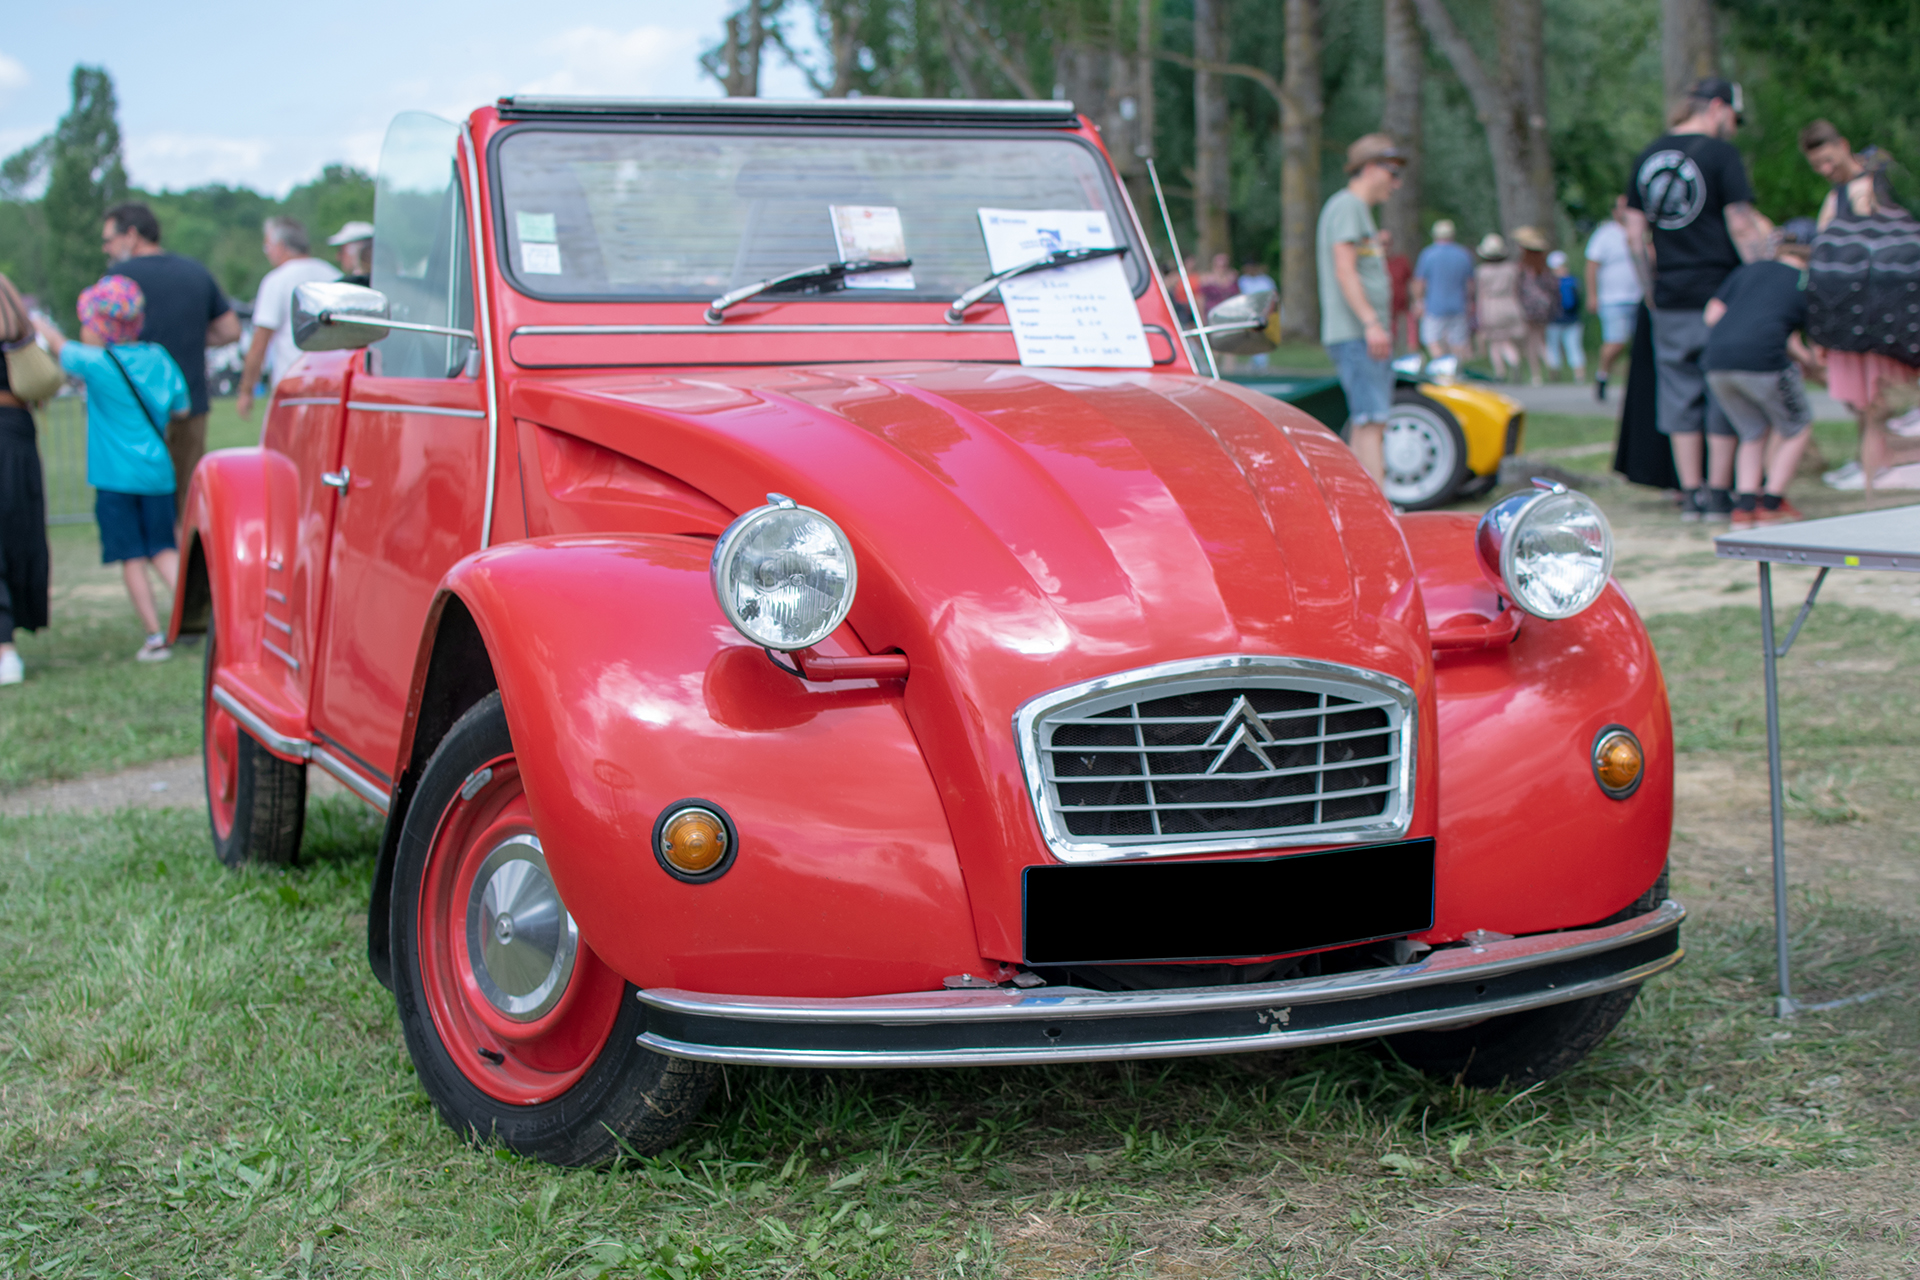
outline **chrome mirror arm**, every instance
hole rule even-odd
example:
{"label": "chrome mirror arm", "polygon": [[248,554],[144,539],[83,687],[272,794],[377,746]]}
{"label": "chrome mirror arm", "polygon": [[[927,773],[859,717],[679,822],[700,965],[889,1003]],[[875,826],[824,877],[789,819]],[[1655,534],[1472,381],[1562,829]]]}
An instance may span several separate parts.
{"label": "chrome mirror arm", "polygon": [[1127,245],[1106,247],[1059,250],[1021,264],[989,277],[964,292],[951,302],[945,314],[946,323],[956,325],[963,323],[966,310],[995,290],[1004,282],[1033,271],[1083,262],[1126,253]]}
{"label": "chrome mirror arm", "polygon": [[408,322],[393,321],[384,317],[348,310],[330,310],[320,311],[315,317],[317,323],[324,326],[341,325],[376,325],[385,329],[419,332],[462,338],[472,341],[478,341],[473,330]]}

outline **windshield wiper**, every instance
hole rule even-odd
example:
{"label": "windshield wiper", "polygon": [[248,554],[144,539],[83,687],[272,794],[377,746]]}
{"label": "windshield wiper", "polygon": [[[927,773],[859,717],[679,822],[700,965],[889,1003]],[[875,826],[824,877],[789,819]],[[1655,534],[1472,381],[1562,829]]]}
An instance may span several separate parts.
{"label": "windshield wiper", "polygon": [[735,289],[713,300],[705,313],[706,323],[718,325],[724,321],[724,311],[736,304],[761,294],[796,291],[840,280],[849,275],[882,271],[906,269],[912,265],[912,259],[894,260],[863,260],[828,263],[804,268]]}
{"label": "windshield wiper", "polygon": [[1040,258],[1029,261],[988,277],[953,300],[944,315],[948,324],[963,324],[965,311],[999,287],[1003,282],[1025,274],[1127,253],[1127,245],[1109,247],[1056,250]]}

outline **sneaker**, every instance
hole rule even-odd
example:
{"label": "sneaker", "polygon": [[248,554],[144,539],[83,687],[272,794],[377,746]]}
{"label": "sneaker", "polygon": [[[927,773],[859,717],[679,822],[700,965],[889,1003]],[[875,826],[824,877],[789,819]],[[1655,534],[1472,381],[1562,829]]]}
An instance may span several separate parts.
{"label": "sneaker", "polygon": [[1728,490],[1710,488],[1703,491],[1705,500],[1702,506],[1701,520],[1712,523],[1724,523],[1730,520],[1734,507],[1732,494]]}
{"label": "sneaker", "polygon": [[18,684],[24,680],[24,670],[23,663],[17,651],[10,650],[0,656],[0,686]]}
{"label": "sneaker", "polygon": [[1737,508],[1731,513],[1729,521],[1731,528],[1735,530],[1750,529],[1760,523],[1760,511],[1756,509],[1743,509]]}
{"label": "sneaker", "polygon": [[1594,383],[1595,400],[1600,403],[1606,403],[1609,380],[1604,376],[1595,378]]}
{"label": "sneaker", "polygon": [[1823,481],[1829,487],[1840,490],[1860,490],[1865,486],[1860,464],[1857,459],[1848,461],[1841,466],[1823,474]]}
{"label": "sneaker", "polygon": [[1754,513],[1756,518],[1755,522],[1761,524],[1796,521],[1804,518],[1802,513],[1788,501],[1782,498],[1776,508],[1763,506]]}
{"label": "sneaker", "polygon": [[146,662],[156,662],[168,660],[172,655],[163,635],[156,633],[148,636],[141,648],[135,655],[137,661]]}
{"label": "sneaker", "polygon": [[1703,519],[1706,503],[1706,490],[1680,490],[1679,512],[1681,521],[1687,523],[1697,523]]}

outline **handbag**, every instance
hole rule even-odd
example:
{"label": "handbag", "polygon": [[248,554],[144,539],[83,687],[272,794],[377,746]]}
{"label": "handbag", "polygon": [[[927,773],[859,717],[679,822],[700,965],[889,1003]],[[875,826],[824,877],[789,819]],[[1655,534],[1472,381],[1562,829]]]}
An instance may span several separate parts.
{"label": "handbag", "polygon": [[1874,209],[1856,214],[1842,187],[1835,218],[1814,238],[1807,279],[1808,313],[1806,332],[1809,342],[1838,351],[1884,355],[1910,366],[1920,366],[1920,220],[1890,201],[1883,182],[1876,176]]}
{"label": "handbag", "polygon": [[165,428],[159,421],[131,378],[124,365],[109,345],[104,351],[120,373],[130,393],[141,408],[145,417],[149,424],[159,437],[164,447],[167,437]]}
{"label": "handbag", "polygon": [[32,335],[21,341],[4,347],[8,383],[13,394],[24,402],[37,405],[56,395],[65,382],[65,376],[58,363],[45,348],[41,347]]}

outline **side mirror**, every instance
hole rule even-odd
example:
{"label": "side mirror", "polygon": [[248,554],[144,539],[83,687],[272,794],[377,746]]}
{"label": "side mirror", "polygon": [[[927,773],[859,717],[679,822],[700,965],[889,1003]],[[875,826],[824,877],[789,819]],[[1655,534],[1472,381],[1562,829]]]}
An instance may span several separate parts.
{"label": "side mirror", "polygon": [[1425,362],[1423,356],[1418,353],[1411,353],[1392,360],[1392,367],[1397,374],[1413,377],[1419,376],[1422,371]]}
{"label": "side mirror", "polygon": [[1269,289],[1233,296],[1213,309],[1205,318],[1205,329],[1214,350],[1228,354],[1257,355],[1272,351],[1276,345],[1267,332],[1268,324],[1278,307],[1278,294]]}
{"label": "side mirror", "polygon": [[1456,356],[1447,355],[1432,359],[1426,366],[1426,372],[1429,377],[1438,378],[1452,378],[1458,375],[1460,362]]}
{"label": "side mirror", "polygon": [[293,296],[292,323],[295,345],[304,352],[362,348],[388,336],[389,301],[382,292],[368,287],[336,282],[308,282],[297,286]]}

